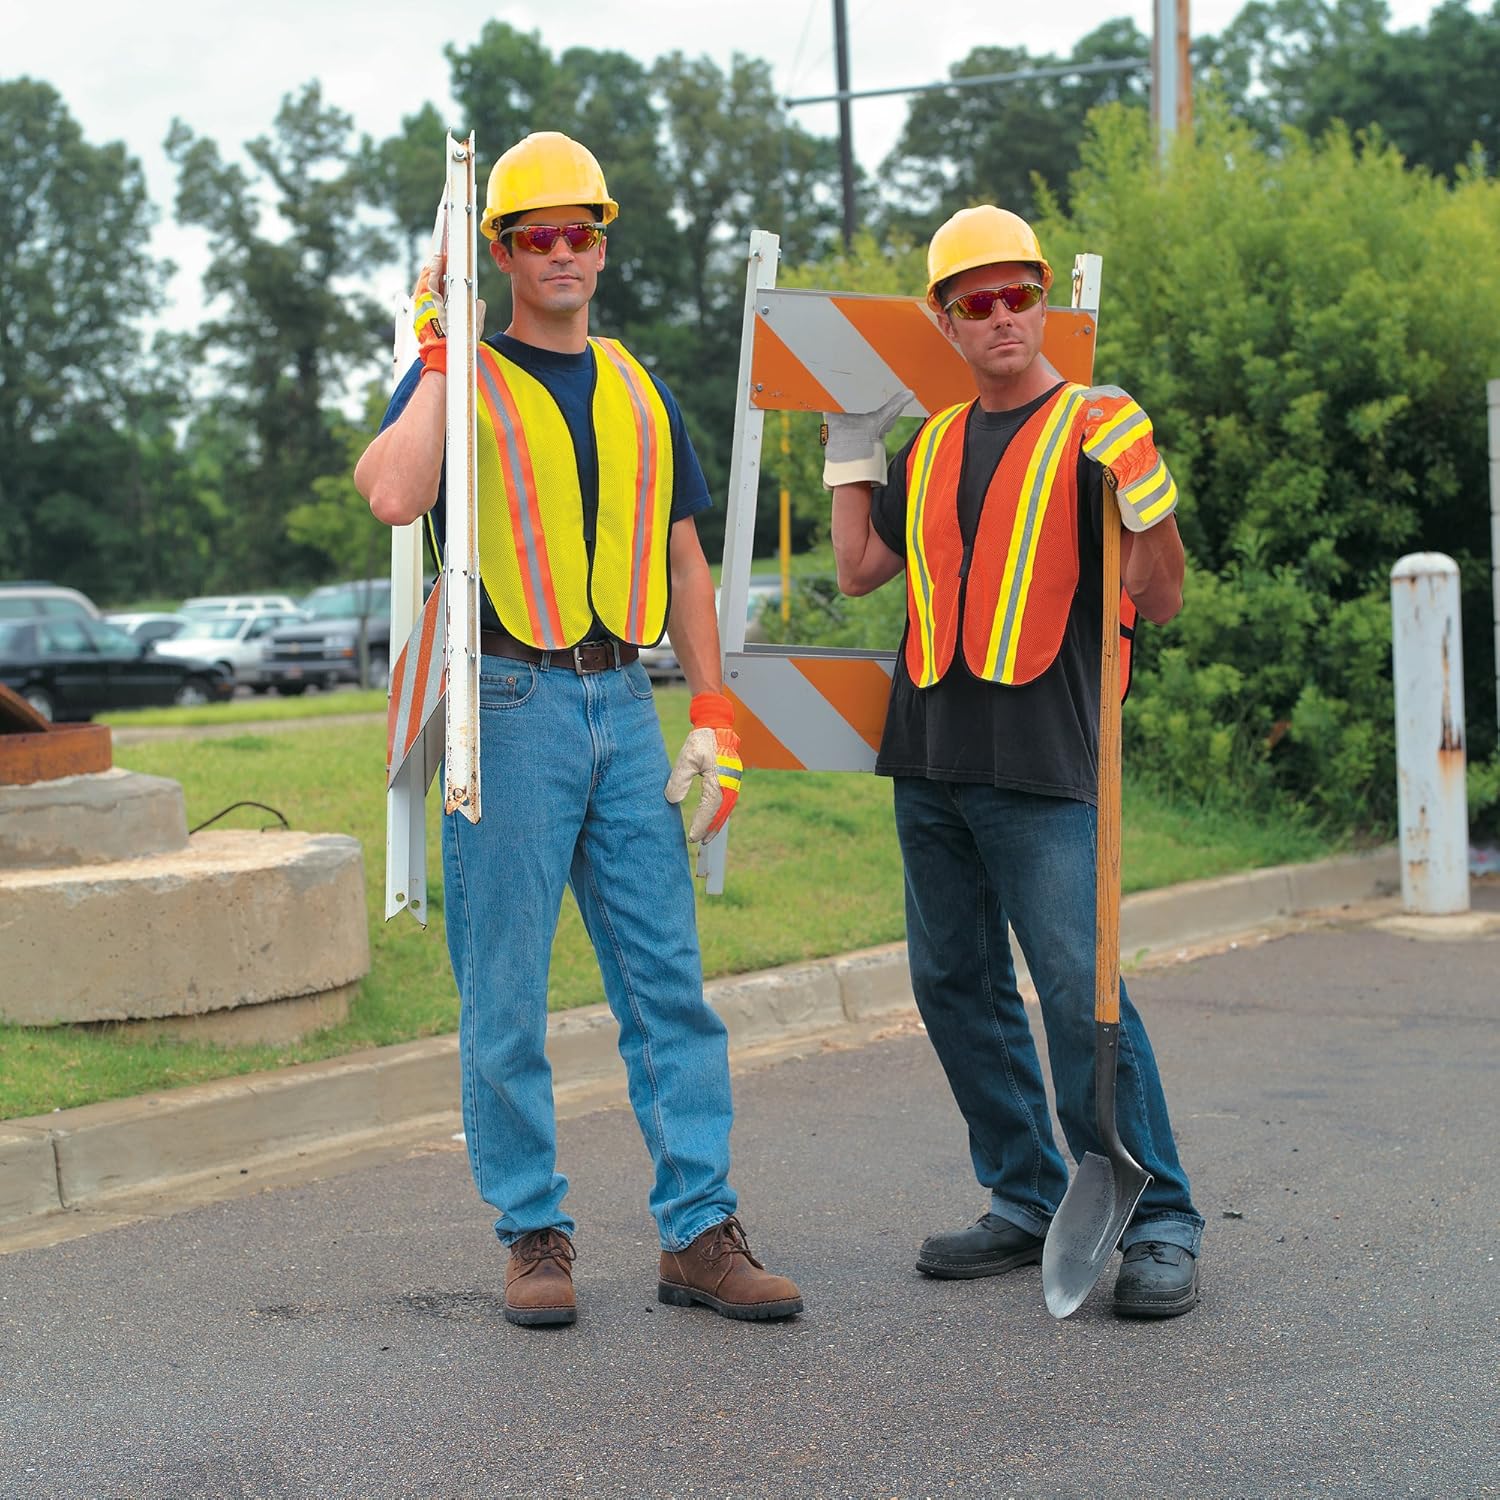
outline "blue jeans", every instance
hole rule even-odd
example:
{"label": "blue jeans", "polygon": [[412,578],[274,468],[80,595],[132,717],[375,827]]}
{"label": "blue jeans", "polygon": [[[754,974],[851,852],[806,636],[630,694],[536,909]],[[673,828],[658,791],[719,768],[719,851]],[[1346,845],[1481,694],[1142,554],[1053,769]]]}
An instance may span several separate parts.
{"label": "blue jeans", "polygon": [[445,922],[451,960],[461,1000],[460,1043],[464,1123],[470,1164],[480,1195],[500,1212],[495,1231],[506,1244],[531,1231],[553,1227],[571,1235],[575,1224],[561,1207],[568,1183],[557,1171],[555,1114],[546,1044],[549,961],[565,884],[571,886],[599,962],[606,998],[617,1020],[631,1103],[656,1170],[650,1200],[663,1248],[678,1250],[736,1210],[736,1198],[728,1183],[731,1101],[725,1026],[704,1000],[693,891],[680,811],[663,797],[669,768],[647,674],[639,663],[590,675],[485,654],[479,675],[482,818],[477,825],[454,813],[443,820]]}
{"label": "blue jeans", "polygon": [[[1083,802],[982,785],[900,777],[894,779],[895,819],[904,861],[909,965],[916,1002],[969,1131],[971,1154],[978,1180],[991,1191],[991,1211],[1031,1233],[1043,1236],[1068,1184],[1067,1166],[1054,1141],[1037,1050],[1017,986],[1007,929],[1013,926],[1038,993],[1060,1123],[1075,1161],[1088,1151],[1103,1152],[1095,1126],[1094,1079],[1095,873],[1097,810]],[[1116,1106],[1121,1141],[1152,1178],[1121,1243],[1156,1240],[1198,1251],[1203,1225],[1178,1158],[1156,1062],[1143,1025],[1122,984]]]}

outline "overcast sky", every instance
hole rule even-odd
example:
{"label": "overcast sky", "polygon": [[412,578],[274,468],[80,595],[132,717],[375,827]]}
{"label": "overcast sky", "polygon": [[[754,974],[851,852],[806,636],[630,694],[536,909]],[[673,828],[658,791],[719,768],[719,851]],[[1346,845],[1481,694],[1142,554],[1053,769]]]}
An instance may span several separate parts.
{"label": "overcast sky", "polygon": [[[470,45],[490,18],[539,34],[554,54],[575,45],[626,52],[648,62],[674,49],[726,65],[734,51],[768,60],[775,86],[787,98],[821,93],[834,88],[833,0],[760,0],[732,4],[701,0],[451,0],[414,6],[410,0],[155,0],[144,6],[115,0],[78,0],[57,10],[45,2],[9,6],[0,49],[0,79],[26,75],[53,83],[93,144],[121,138],[142,163],[162,218],[155,247],[182,267],[172,286],[176,323],[196,322],[204,248],[201,234],[170,223],[175,181],[161,144],[175,115],[233,156],[244,141],[268,130],[282,96],[317,77],[327,101],[350,113],[358,129],[379,138],[397,130],[401,117],[429,101],[451,114],[444,44]],[[871,89],[937,81],[976,45],[1009,45],[1067,56],[1076,40],[1114,16],[1130,16],[1147,36],[1152,31],[1152,0],[1074,0],[1064,5],[998,3],[994,0],[847,0],[852,88]],[[894,144],[905,116],[906,100],[890,97],[853,104],[853,141],[860,163],[873,170]],[[1219,32],[1241,8],[1241,0],[1192,0],[1193,32]],[[833,105],[801,107],[796,115],[809,130],[832,136],[838,127]],[[1395,26],[1421,24],[1431,9],[1430,0],[1389,0]],[[482,159],[492,161],[510,142],[479,142]],[[382,297],[396,288],[372,287]]]}

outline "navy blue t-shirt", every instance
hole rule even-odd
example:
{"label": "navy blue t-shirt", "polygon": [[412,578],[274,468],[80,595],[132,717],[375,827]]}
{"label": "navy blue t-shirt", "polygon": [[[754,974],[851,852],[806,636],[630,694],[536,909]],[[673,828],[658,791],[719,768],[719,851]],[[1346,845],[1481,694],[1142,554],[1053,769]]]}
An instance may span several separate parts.
{"label": "navy blue t-shirt", "polygon": [[[574,355],[537,348],[500,332],[484,339],[488,345],[541,383],[557,402],[569,430],[577,459],[584,518],[585,540],[592,558],[598,499],[598,463],[591,408],[595,379],[595,360],[591,349]],[[673,492],[670,519],[671,524],[711,507],[711,499],[702,469],[687,433],[680,408],[664,382],[651,375],[668,415],[673,451]],[[414,362],[393,392],[379,430],[383,431],[402,414],[422,375],[421,362]],[[445,532],[445,483],[440,476],[436,502],[430,514],[429,543],[435,538],[439,555],[433,560],[440,568]],[[481,587],[481,629],[502,630],[503,626],[486,590]],[[596,618],[588,638],[603,639],[610,634]]]}

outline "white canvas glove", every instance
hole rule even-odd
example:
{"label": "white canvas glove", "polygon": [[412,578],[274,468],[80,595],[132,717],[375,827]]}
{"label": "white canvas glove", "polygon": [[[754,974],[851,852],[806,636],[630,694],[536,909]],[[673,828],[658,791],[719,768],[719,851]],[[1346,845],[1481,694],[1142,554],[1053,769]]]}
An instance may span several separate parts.
{"label": "white canvas glove", "polygon": [[846,483],[884,484],[887,471],[887,459],[883,439],[914,395],[910,389],[903,388],[875,411],[866,413],[824,413],[825,459],[823,482],[828,489]]}
{"label": "white canvas glove", "polygon": [[665,788],[666,799],[673,804],[682,803],[695,777],[702,777],[702,793],[688,832],[689,840],[707,845],[726,823],[737,802],[742,772],[738,737],[733,730],[732,706],[724,696],[713,692],[694,695],[689,714],[695,726],[686,738]]}

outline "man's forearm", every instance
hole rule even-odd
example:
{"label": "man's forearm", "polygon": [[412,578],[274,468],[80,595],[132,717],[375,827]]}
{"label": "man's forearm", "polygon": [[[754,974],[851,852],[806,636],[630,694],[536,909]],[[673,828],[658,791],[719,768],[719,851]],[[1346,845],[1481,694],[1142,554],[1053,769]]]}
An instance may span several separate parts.
{"label": "man's forearm", "polygon": [[1124,587],[1144,617],[1156,623],[1164,623],[1174,617],[1182,608],[1182,590],[1185,574],[1185,556],[1175,517],[1170,517],[1143,532],[1125,531],[1122,536],[1121,574]]}
{"label": "man's forearm", "polygon": [[902,560],[895,556],[875,532],[871,522],[871,485],[863,483],[838,484],[833,491],[831,532],[839,590],[850,597],[865,594],[884,583],[901,570]]}
{"label": "man's forearm", "polygon": [[376,518],[392,526],[405,524],[425,514],[434,505],[442,470],[446,425],[446,376],[440,372],[424,373],[401,416],[371,442],[356,465],[353,482],[368,502]]}
{"label": "man's forearm", "polygon": [[696,535],[695,525],[689,518],[673,525],[670,551],[672,594],[668,630],[674,650],[692,694],[722,691],[722,661],[712,578]]}

